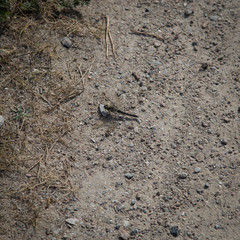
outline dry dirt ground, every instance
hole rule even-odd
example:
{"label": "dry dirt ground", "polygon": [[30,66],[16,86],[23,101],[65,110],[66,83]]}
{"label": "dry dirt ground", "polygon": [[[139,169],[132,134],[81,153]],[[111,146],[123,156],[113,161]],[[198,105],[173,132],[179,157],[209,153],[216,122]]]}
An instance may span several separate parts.
{"label": "dry dirt ground", "polygon": [[[239,118],[240,114],[240,77],[239,73],[240,49],[240,34],[239,1],[207,0],[194,1],[158,0],[151,1],[135,0],[92,0],[89,6],[79,7],[80,14],[67,13],[67,17],[84,26],[93,34],[69,29],[64,24],[55,26],[52,22],[42,21],[41,25],[33,18],[27,27],[25,22],[17,38],[6,28],[1,37],[1,49],[13,50],[14,45],[23,50],[21,55],[10,55],[10,59],[1,63],[1,113],[5,118],[5,125],[1,128],[2,144],[1,154],[6,150],[1,169],[1,204],[0,208],[1,232],[0,239],[8,240],[31,239],[57,240],[90,239],[211,239],[238,240],[240,235],[240,174],[239,170],[240,156]],[[5,85],[14,77],[8,74],[18,66],[17,72],[18,80],[22,77],[21,65],[26,59],[24,53],[31,49],[24,41],[25,30],[31,25],[38,27],[37,35],[46,46],[51,46],[47,53],[38,49],[34,55],[28,52],[40,65],[29,64],[29,71],[24,73],[23,80],[11,85]],[[119,109],[138,115],[137,119],[112,113],[112,118],[104,119],[99,116],[98,106],[104,99],[103,92]],[[105,15],[109,15],[109,26],[116,53],[114,60],[109,38],[109,55],[107,59],[104,37]],[[16,116],[17,109],[6,110],[3,105],[8,102],[12,106],[25,106],[21,116]],[[62,46],[61,41],[67,34],[73,44],[69,49]],[[45,54],[51,55],[51,63],[46,62]],[[20,140],[15,147],[11,138]],[[15,167],[16,154],[21,157]],[[31,106],[31,117],[26,111]],[[135,30],[146,33],[136,35]],[[51,66],[51,75],[46,69]],[[11,129],[11,135],[5,136]],[[10,164],[3,164],[10,159]],[[24,20],[14,19],[20,23]],[[13,121],[9,114],[15,116]],[[35,33],[30,38],[35,39]]]}

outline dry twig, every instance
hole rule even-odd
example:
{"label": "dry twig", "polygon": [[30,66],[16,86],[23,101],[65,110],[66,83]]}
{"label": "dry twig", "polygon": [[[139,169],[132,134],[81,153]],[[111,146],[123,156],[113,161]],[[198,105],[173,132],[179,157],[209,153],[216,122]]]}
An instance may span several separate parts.
{"label": "dry twig", "polygon": [[109,16],[106,16],[106,28],[105,35],[106,49],[106,56],[108,59],[108,41],[109,27]]}
{"label": "dry twig", "polygon": [[115,58],[115,48],[114,46],[112,37],[110,32],[109,25],[109,17],[107,14],[106,19],[106,29],[105,34],[106,50],[106,56],[108,59],[108,40],[109,38],[110,42],[114,58]]}
{"label": "dry twig", "polygon": [[115,58],[115,50],[112,38],[110,31],[109,30],[108,34],[110,41],[111,45],[114,58]]}
{"label": "dry twig", "polygon": [[135,29],[131,29],[132,33],[134,34],[147,36],[155,38],[158,40],[162,41],[165,39],[163,37],[155,35],[155,34],[145,32],[136,30]]}

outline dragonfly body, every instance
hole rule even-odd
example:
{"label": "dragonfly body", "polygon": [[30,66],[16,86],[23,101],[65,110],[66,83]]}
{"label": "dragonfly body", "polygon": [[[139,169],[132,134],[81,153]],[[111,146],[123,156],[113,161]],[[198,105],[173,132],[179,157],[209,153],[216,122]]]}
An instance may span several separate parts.
{"label": "dragonfly body", "polygon": [[136,118],[138,118],[138,116],[134,114],[128,113],[127,113],[116,108],[112,106],[106,105],[104,105],[104,108],[109,111],[114,112],[115,112],[125,115],[130,116]]}

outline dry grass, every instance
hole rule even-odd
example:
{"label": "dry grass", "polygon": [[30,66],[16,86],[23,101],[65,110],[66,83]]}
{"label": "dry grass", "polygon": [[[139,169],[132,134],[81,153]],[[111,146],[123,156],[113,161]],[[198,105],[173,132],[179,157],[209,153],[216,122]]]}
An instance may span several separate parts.
{"label": "dry grass", "polygon": [[[0,114],[4,115],[5,123],[0,130],[0,177],[4,183],[1,187],[0,201],[8,201],[14,203],[7,213],[17,220],[36,227],[38,222],[41,218],[41,212],[51,204],[57,201],[69,201],[74,194],[70,179],[71,167],[68,159],[56,160],[57,149],[66,144],[65,138],[71,130],[72,117],[66,103],[84,92],[84,79],[91,69],[92,63],[91,61],[88,68],[82,70],[80,66],[71,69],[70,64],[66,63],[66,72],[58,72],[53,68],[52,61],[58,61],[58,54],[54,45],[50,42],[46,43],[44,39],[52,30],[61,35],[96,36],[104,36],[104,32],[97,26],[84,25],[81,21],[64,16],[54,20],[48,17],[38,20],[23,16],[12,20],[1,41],[0,58],[0,85],[1,97]],[[0,220],[4,221],[5,217],[0,213]],[[21,205],[21,211],[17,210]]]}

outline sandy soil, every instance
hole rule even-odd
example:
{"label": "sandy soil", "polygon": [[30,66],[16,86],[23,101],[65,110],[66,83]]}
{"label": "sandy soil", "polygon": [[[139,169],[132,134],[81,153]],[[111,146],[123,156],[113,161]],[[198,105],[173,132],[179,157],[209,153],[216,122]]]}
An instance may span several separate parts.
{"label": "sandy soil", "polygon": [[[225,1],[218,0],[182,1],[140,1],[92,0],[89,6],[79,8],[84,20],[95,24],[103,16],[109,15],[111,33],[116,51],[116,59],[113,58],[111,47],[109,42],[109,56],[107,60],[105,44],[103,40],[75,35],[69,35],[74,46],[66,50],[59,41],[65,36],[57,35],[45,36],[47,41],[57,43],[56,51],[61,58],[53,62],[54,69],[62,72],[66,71],[65,63],[70,61],[72,68],[80,65],[86,68],[93,65],[84,83],[85,89],[80,96],[66,103],[69,113],[72,117],[71,130],[61,138],[64,144],[57,142],[51,153],[51,160],[58,167],[63,166],[66,161],[71,169],[69,178],[75,193],[66,201],[56,199],[47,208],[42,210],[35,228],[28,223],[7,217],[8,205],[4,207],[5,211],[2,216],[6,231],[0,235],[0,239],[44,239],[51,240],[66,239],[189,239],[202,240],[211,239],[238,240],[240,233],[240,189],[239,180],[240,146],[239,127],[240,105],[239,99],[240,89],[239,63],[240,57],[239,35],[240,23],[239,15],[240,5],[239,0]],[[98,106],[101,102],[103,93],[122,110],[139,115],[138,119],[116,116],[107,121],[102,121],[98,113]],[[143,31],[153,35],[134,34],[134,30]]]}

